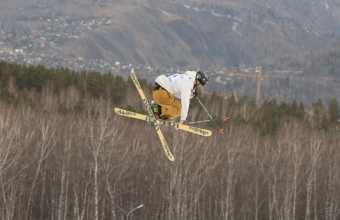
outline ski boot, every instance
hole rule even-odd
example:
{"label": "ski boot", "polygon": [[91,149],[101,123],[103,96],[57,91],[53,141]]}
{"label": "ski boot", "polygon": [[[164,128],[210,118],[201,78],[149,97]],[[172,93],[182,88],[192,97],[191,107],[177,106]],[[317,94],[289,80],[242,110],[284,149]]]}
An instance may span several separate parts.
{"label": "ski boot", "polygon": [[164,116],[160,116],[159,118],[166,121],[171,121],[171,119],[166,115],[162,115]]}
{"label": "ski boot", "polygon": [[160,107],[155,101],[151,101],[150,106],[152,110],[153,114],[154,112],[154,118],[155,116],[156,120],[159,120],[160,118],[160,112],[161,108]]}
{"label": "ski boot", "polygon": [[161,116],[161,106],[158,105],[155,101],[151,101],[150,106],[153,112],[156,119],[157,120],[161,119],[162,120],[171,121],[169,117],[166,115]]}

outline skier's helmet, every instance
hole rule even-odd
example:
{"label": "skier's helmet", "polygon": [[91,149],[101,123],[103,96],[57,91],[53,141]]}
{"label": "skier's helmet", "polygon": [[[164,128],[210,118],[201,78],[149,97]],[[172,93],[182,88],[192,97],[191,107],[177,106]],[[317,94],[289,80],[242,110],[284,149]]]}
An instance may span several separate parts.
{"label": "skier's helmet", "polygon": [[200,83],[201,84],[204,86],[209,80],[209,78],[207,74],[201,71],[198,71],[196,74],[196,78]]}

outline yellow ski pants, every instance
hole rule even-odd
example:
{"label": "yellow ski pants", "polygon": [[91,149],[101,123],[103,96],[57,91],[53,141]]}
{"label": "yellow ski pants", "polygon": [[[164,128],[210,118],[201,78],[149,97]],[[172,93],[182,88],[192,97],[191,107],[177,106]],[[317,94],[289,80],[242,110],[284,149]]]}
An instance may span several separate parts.
{"label": "yellow ski pants", "polygon": [[177,100],[174,95],[171,94],[166,90],[161,87],[158,89],[153,91],[153,97],[156,103],[161,106],[161,115],[159,116],[164,116],[164,115],[170,118],[171,120],[175,118],[180,116],[182,107],[180,101]]}

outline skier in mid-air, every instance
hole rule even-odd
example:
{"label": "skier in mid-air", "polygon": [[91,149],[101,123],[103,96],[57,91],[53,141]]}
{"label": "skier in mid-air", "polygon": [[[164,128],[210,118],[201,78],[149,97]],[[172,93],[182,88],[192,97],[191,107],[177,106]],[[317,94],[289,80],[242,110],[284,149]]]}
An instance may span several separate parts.
{"label": "skier in mid-air", "polygon": [[209,78],[205,72],[199,71],[187,71],[183,74],[176,74],[169,76],[161,75],[156,78],[155,82],[156,86],[153,90],[153,96],[154,100],[151,104],[151,108],[154,113],[156,120],[161,119],[170,121],[175,118],[180,116],[180,124],[185,124],[189,108],[190,100],[192,97],[197,96],[197,89],[204,85],[208,82]]}

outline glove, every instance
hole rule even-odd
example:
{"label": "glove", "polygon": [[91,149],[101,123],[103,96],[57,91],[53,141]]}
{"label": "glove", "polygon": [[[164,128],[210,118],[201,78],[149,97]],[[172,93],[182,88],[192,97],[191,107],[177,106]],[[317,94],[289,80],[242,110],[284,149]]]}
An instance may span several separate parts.
{"label": "glove", "polygon": [[198,94],[197,90],[193,90],[193,97],[197,97],[198,95]]}
{"label": "glove", "polygon": [[186,125],[184,124],[186,124],[186,121],[184,120],[180,120],[180,124]]}
{"label": "glove", "polygon": [[[180,120],[179,124],[184,124],[182,125],[186,124],[186,121],[185,120]],[[177,125],[175,128],[177,131],[179,129]]]}

